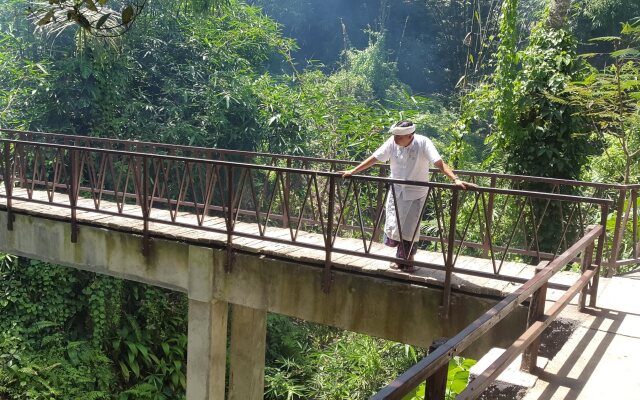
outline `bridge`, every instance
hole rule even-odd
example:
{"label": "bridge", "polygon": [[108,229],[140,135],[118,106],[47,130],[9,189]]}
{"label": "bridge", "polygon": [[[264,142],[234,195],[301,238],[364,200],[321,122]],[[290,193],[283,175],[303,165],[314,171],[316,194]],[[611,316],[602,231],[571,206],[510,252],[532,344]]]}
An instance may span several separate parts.
{"label": "bridge", "polygon": [[[620,185],[465,171],[455,171],[480,187],[463,191],[436,178],[430,183],[397,181],[387,178],[387,165],[381,165],[370,174],[343,179],[338,172],[353,164],[345,161],[2,129],[0,172],[0,225],[0,251],[186,292],[189,299],[187,399],[257,399],[263,397],[266,312],[273,312],[427,348],[437,337],[451,338],[377,394],[375,398],[399,398],[425,380],[436,380],[429,387],[441,387],[443,369],[454,354],[481,356],[489,347],[506,346],[506,354],[470,385],[465,396],[475,397],[519,354],[524,353],[524,369],[534,369],[539,335],[577,294],[580,310],[596,306],[600,271],[610,276],[622,267],[640,263],[637,212],[639,185]],[[427,187],[428,193],[420,226],[419,250],[414,261],[396,259],[393,252],[380,244],[384,205],[399,183]],[[392,260],[421,267],[415,274],[388,268]],[[556,303],[545,312],[546,289],[564,291]],[[579,265],[579,279],[560,272],[569,265]],[[230,367],[226,370],[227,339],[230,339]]]}

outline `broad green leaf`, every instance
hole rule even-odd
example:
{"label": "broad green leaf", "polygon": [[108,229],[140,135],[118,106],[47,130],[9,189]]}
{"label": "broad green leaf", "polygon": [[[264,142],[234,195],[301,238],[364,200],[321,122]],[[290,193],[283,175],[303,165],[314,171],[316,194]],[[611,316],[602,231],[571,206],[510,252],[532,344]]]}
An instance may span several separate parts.
{"label": "broad green leaf", "polygon": [[129,4],[122,12],[122,17],[121,15],[122,23],[126,25],[130,23],[133,19],[134,13],[133,7]]}
{"label": "broad green leaf", "polygon": [[130,372],[128,368],[123,361],[119,361],[119,364],[125,381],[128,382],[130,378]]}
{"label": "broad green leaf", "polygon": [[108,14],[103,15],[98,21],[96,25],[96,29],[97,29],[101,28],[111,15],[111,13],[106,13]]}
{"label": "broad green leaf", "polygon": [[137,361],[135,360],[129,363],[129,364],[131,368],[136,377],[140,377],[140,369]]}
{"label": "broad green leaf", "polygon": [[602,37],[598,37],[590,39],[589,40],[589,41],[596,42],[607,42],[620,41],[621,39],[620,37],[616,36],[604,36]]}
{"label": "broad green leaf", "polygon": [[638,49],[632,48],[625,48],[627,49],[623,49],[612,52],[610,56],[618,58],[631,57],[638,56],[640,55],[640,51]]}

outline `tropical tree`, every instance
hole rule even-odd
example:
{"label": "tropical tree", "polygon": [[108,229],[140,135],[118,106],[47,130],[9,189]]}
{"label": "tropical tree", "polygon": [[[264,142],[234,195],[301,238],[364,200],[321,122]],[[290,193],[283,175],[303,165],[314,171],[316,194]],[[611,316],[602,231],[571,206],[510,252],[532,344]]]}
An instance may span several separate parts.
{"label": "tropical tree", "polygon": [[582,55],[588,58],[605,58],[608,66],[601,70],[593,68],[584,79],[574,82],[565,90],[570,96],[570,103],[579,108],[588,122],[587,131],[602,136],[607,143],[607,148],[601,157],[603,162],[594,162],[596,171],[601,174],[597,179],[615,180],[626,184],[638,181],[640,158],[640,82],[638,78],[640,74],[640,19],[633,23],[624,23],[620,36],[599,37],[591,40],[597,43],[609,43],[614,50],[607,53],[591,53]]}

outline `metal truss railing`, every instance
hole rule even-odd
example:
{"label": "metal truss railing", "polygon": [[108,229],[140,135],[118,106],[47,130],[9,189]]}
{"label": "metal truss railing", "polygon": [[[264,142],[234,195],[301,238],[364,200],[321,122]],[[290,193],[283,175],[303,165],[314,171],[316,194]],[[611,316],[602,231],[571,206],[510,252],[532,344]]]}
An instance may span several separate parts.
{"label": "metal truss railing", "polygon": [[[612,275],[622,267],[640,264],[640,237],[638,215],[640,185],[611,184],[528,176],[471,171],[455,171],[459,175],[471,182],[490,188],[532,191],[612,200],[615,204],[609,210],[611,220],[607,225],[608,240],[604,249],[605,265],[608,275]],[[6,137],[22,141],[52,143],[110,150],[245,163],[315,171],[337,171],[346,169],[358,163],[349,161],[221,149],[104,138],[0,129]],[[490,193],[481,199],[485,203],[480,205],[487,214],[486,222],[490,228],[493,223],[500,224],[506,214],[503,210],[514,208],[514,197],[498,197]],[[543,206],[539,201],[524,207],[533,207],[540,216],[521,219],[522,223],[532,225],[532,219],[536,219],[536,232],[546,221],[539,217],[554,214],[555,219],[565,220],[564,213],[572,211],[547,198]],[[545,260],[554,256],[548,244],[545,249],[536,248],[535,237],[518,247],[512,246],[507,253],[538,257]],[[461,241],[462,247],[481,250],[484,257],[489,257],[492,251],[489,236],[474,233],[471,225],[471,234]],[[434,225],[429,229],[423,229],[420,233],[422,241],[440,242],[439,229]],[[594,216],[599,212],[597,204],[584,204],[580,217],[589,216],[593,222],[599,220]],[[290,224],[288,213],[274,209],[270,215],[271,219],[279,219],[284,227]],[[384,204],[385,183],[380,181],[376,193],[376,205]],[[382,177],[388,175],[388,166],[380,164],[369,176]],[[281,173],[283,183],[286,189],[291,186],[291,174]],[[443,182],[443,176],[433,169],[435,182]],[[494,250],[504,251],[505,247],[494,244]],[[522,236],[525,240],[535,234],[530,232]],[[359,227],[351,226],[352,231],[359,231]],[[374,236],[379,239],[379,229]],[[283,197],[288,196],[288,191],[284,191]],[[518,229],[527,229],[526,224]],[[563,245],[566,249],[566,235]],[[458,242],[461,235],[456,233]],[[550,241],[542,238],[545,243]]]}
{"label": "metal truss railing", "polygon": [[[82,146],[86,138],[65,136],[62,144],[52,140],[30,141],[21,138],[1,139],[2,151],[0,170],[3,174],[5,207],[10,215],[13,211],[12,202],[16,200],[67,208],[72,226],[72,241],[78,240],[78,212],[92,212],[138,220],[143,234],[143,252],[148,255],[151,250],[150,223],[168,224],[224,234],[226,238],[228,269],[232,267],[234,240],[246,238],[305,248],[324,255],[324,288],[329,289],[334,258],[344,256],[353,256],[384,261],[391,261],[444,271],[443,315],[447,315],[453,272],[524,283],[525,279],[502,274],[503,264],[509,260],[536,262],[553,259],[584,233],[587,225],[608,215],[610,200],[555,193],[545,193],[494,187],[480,187],[465,191],[447,183],[402,181],[373,176],[356,176],[346,179],[331,166],[323,171],[283,166],[191,157],[146,152]],[[384,220],[384,207],[389,198],[395,199],[398,184],[424,187],[427,193],[420,224],[415,227],[421,235],[416,247],[442,253],[442,263],[431,263],[396,258],[377,250],[373,244],[379,241]],[[462,252],[470,255],[490,258],[493,272],[486,272],[455,266]],[[38,192],[47,194],[45,200],[33,195]],[[309,240],[311,233],[320,240]],[[258,158],[271,156],[251,154]],[[102,204],[116,205],[114,209]],[[120,147],[123,141],[114,141]],[[13,222],[9,217],[9,230]]]}

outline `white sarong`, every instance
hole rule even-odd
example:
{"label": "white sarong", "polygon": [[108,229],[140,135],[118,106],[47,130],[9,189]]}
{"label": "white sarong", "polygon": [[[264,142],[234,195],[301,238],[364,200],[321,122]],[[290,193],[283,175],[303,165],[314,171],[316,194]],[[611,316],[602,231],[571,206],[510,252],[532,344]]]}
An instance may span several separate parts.
{"label": "white sarong", "polygon": [[[398,241],[400,241],[400,230],[402,233],[402,240],[415,242],[419,240],[420,232],[418,225],[420,221],[424,204],[426,200],[426,195],[418,199],[404,200],[404,191],[396,192],[398,208],[396,213],[396,209],[392,191],[389,191],[386,206],[386,218],[384,231],[388,238]],[[398,217],[400,222],[398,225]]]}

